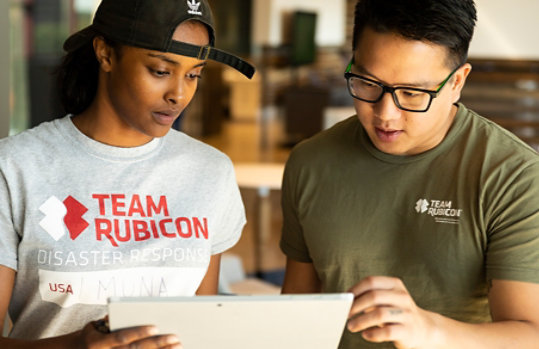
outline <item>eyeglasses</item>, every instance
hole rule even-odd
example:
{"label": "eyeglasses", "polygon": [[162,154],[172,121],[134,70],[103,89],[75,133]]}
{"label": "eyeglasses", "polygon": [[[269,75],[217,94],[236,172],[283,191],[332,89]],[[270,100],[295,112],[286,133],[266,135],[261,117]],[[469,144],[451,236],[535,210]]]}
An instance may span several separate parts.
{"label": "eyeglasses", "polygon": [[391,87],[376,81],[350,72],[353,64],[353,58],[349,64],[344,74],[346,80],[349,93],[356,99],[370,103],[376,103],[381,100],[383,96],[386,92],[391,94],[396,105],[401,110],[413,112],[426,112],[430,107],[433,98],[437,98],[442,89],[452,76],[460,67],[455,68],[439,86],[436,91],[409,87]]}

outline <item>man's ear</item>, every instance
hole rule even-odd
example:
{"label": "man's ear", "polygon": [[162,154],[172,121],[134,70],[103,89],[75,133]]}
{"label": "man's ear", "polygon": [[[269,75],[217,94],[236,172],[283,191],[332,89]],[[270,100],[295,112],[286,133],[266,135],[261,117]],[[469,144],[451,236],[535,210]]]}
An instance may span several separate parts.
{"label": "man's ear", "polygon": [[453,79],[452,89],[453,97],[453,103],[457,103],[461,96],[461,92],[466,82],[466,80],[472,69],[471,64],[465,62],[455,73]]}
{"label": "man's ear", "polygon": [[96,58],[99,63],[101,69],[106,72],[110,72],[112,65],[112,58],[113,50],[111,46],[106,43],[103,37],[97,36],[93,40],[93,45]]}

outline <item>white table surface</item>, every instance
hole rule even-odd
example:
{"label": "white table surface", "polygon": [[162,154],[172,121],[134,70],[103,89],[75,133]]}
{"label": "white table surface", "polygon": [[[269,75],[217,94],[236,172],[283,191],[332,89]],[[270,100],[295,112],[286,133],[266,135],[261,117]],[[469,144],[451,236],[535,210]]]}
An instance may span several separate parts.
{"label": "white table surface", "polygon": [[246,163],[236,163],[234,164],[238,186],[244,188],[259,189],[263,188],[270,189],[280,189],[284,170],[284,164],[282,163],[244,162]]}

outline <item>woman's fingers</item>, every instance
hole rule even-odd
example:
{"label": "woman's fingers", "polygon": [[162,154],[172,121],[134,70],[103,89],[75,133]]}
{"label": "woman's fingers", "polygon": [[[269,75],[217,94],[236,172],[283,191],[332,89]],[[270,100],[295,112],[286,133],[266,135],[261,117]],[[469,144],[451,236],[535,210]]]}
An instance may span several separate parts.
{"label": "woman's fingers", "polygon": [[158,335],[158,329],[154,326],[139,326],[106,333],[108,328],[104,326],[103,321],[99,320],[87,324],[81,333],[82,339],[81,343],[85,343],[85,348],[92,349],[130,349],[134,348],[141,349],[152,349],[156,348],[163,349],[177,349],[182,348],[180,341],[176,335],[168,334]]}
{"label": "woman's fingers", "polygon": [[114,347],[114,349],[130,349],[134,348],[141,349],[181,349],[182,347],[180,342],[177,336],[173,335],[156,335],[158,336],[149,337],[134,341],[124,345]]}

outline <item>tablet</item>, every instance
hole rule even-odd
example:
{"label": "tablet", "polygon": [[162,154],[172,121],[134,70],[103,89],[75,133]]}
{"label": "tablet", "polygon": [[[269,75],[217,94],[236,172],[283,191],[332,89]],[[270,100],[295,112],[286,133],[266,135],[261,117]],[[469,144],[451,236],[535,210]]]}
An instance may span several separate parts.
{"label": "tablet", "polygon": [[156,325],[162,334],[170,333],[177,334],[185,349],[206,349],[211,348],[234,349],[296,349],[300,348],[321,349],[337,348],[344,328],[353,299],[353,293],[332,293],[328,294],[227,296],[163,297],[113,297],[108,300],[109,324],[112,331],[123,328],[141,325]]}

